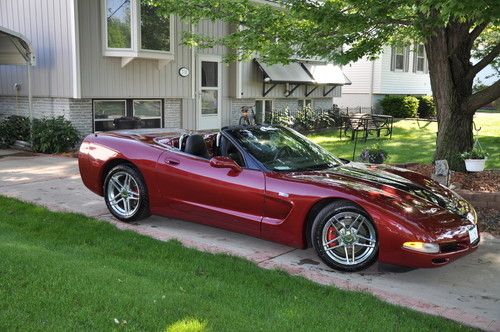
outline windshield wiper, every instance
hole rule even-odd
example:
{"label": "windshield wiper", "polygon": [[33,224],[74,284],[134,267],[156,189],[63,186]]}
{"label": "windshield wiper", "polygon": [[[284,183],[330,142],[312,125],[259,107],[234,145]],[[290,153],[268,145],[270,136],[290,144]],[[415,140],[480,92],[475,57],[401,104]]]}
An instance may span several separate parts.
{"label": "windshield wiper", "polygon": [[340,164],[327,163],[323,163],[325,164],[320,164],[312,165],[307,167],[301,168],[299,168],[295,171],[304,171],[315,170],[319,170],[331,168],[338,167],[339,165]]}

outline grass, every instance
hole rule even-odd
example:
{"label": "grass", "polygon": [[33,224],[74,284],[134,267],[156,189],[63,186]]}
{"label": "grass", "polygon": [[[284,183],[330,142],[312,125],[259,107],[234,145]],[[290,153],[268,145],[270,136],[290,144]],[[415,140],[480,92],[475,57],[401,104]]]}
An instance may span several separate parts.
{"label": "grass", "polygon": [[[356,157],[358,157],[364,147],[370,146],[374,144],[378,144],[389,153],[388,163],[407,163],[411,162],[426,163],[432,163],[435,146],[437,127],[437,122],[430,122],[411,120],[399,120],[394,123],[394,130],[392,139],[385,138],[379,139],[369,139],[365,144],[362,139],[358,140],[356,151]],[[496,112],[477,112],[474,119],[477,127],[482,129],[479,132],[479,140],[481,145],[489,154],[486,167],[489,169],[500,169],[500,113]],[[339,157],[352,160],[354,144],[347,138],[339,139],[338,129],[333,131],[308,136],[315,142],[321,145]]]}
{"label": "grass", "polygon": [[454,322],[385,303],[368,294],[344,291],[331,287],[318,285],[303,278],[290,276],[281,271],[260,269],[252,263],[235,257],[205,253],[183,247],[176,241],[162,242],[127,231],[121,231],[109,224],[76,214],[51,212],[44,208],[0,196],[0,330],[126,330],[211,331],[280,330],[284,331],[363,330],[413,330],[457,330],[466,328]]}

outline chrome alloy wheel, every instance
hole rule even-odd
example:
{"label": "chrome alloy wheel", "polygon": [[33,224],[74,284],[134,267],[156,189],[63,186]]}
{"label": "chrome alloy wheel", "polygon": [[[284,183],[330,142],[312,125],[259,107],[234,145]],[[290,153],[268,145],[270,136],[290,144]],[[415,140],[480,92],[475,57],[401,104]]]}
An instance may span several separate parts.
{"label": "chrome alloy wheel", "polygon": [[336,262],[345,265],[356,265],[364,262],[369,259],[376,247],[377,240],[376,236],[376,232],[371,222],[368,221],[364,215],[354,212],[342,212],[331,217],[325,224],[322,231],[322,242],[323,248],[328,256]]}
{"label": "chrome alloy wheel", "polygon": [[139,208],[139,200],[140,198],[139,187],[135,179],[129,174],[123,171],[120,171],[113,174],[109,180],[107,186],[107,199],[111,208],[116,213],[124,218],[134,215]]}

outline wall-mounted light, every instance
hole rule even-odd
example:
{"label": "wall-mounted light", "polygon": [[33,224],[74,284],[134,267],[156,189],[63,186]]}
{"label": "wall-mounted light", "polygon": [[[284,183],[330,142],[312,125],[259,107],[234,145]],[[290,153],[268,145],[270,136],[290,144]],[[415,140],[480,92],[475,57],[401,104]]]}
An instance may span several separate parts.
{"label": "wall-mounted light", "polygon": [[285,96],[289,96],[290,94],[290,87],[289,83],[286,83],[285,86]]}
{"label": "wall-mounted light", "polygon": [[265,77],[264,80],[264,82],[268,83],[271,82],[271,81],[270,77]]}

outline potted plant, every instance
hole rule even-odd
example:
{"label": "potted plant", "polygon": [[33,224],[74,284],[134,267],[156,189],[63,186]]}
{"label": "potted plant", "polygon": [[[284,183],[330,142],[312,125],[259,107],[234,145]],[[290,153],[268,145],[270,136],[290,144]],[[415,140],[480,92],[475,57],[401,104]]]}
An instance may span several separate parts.
{"label": "potted plant", "polygon": [[485,164],[487,157],[487,153],[476,143],[473,148],[469,151],[462,153],[461,156],[465,162],[466,170],[470,172],[482,172],[485,168]]}
{"label": "potted plant", "polygon": [[364,149],[361,153],[360,157],[361,161],[367,163],[382,164],[388,157],[389,156],[387,152],[381,148],[377,144]]}

